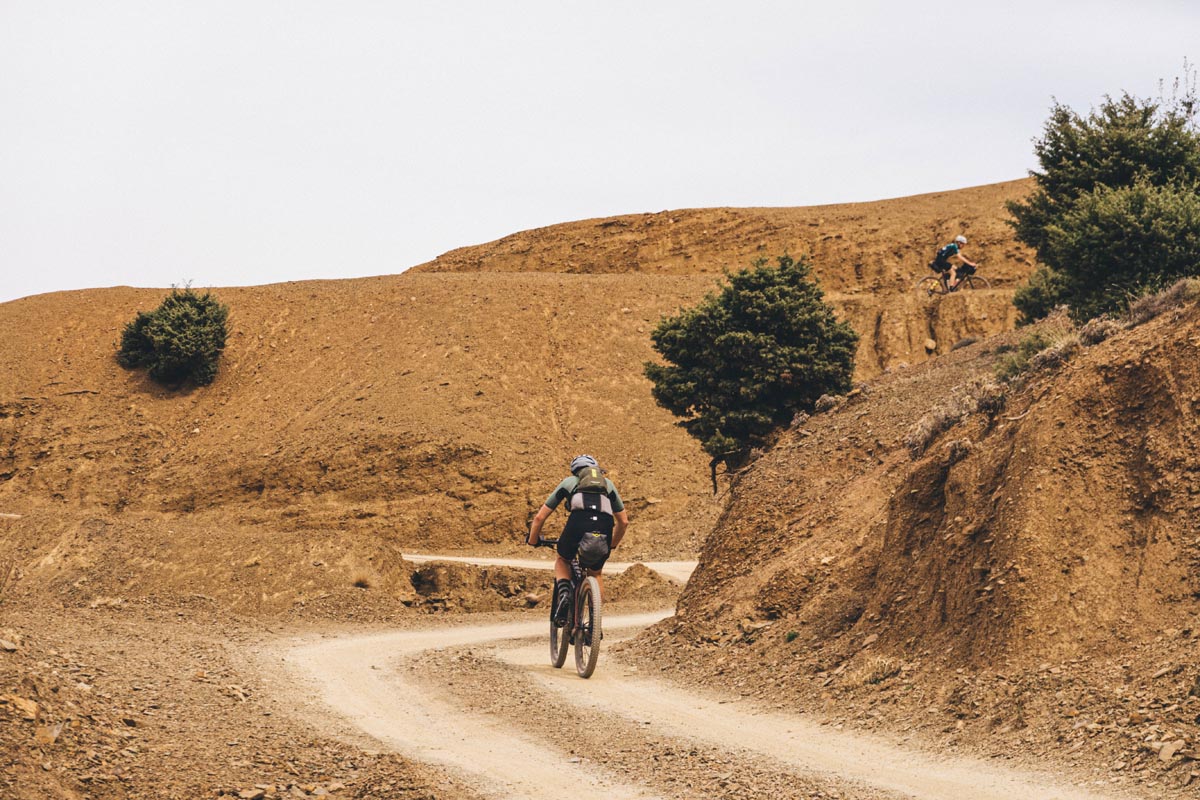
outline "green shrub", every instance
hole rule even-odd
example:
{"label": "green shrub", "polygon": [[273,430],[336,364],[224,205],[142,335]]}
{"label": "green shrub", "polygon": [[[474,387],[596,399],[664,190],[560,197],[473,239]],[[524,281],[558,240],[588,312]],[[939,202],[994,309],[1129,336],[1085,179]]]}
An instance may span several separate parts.
{"label": "green shrub", "polygon": [[1065,316],[1042,324],[1038,329],[1025,336],[1015,348],[997,362],[995,369],[996,378],[1003,383],[1013,381],[1026,373],[1057,367],[1070,360],[1085,344],[1079,332]]}
{"label": "green shrub", "polygon": [[720,461],[736,468],[746,460],[753,448],[766,445],[772,433],[792,420],[798,411],[810,411],[823,394],[844,394],[850,390],[857,336],[847,323],[837,321],[805,263],[783,255],[774,269],[761,259],[752,268],[728,276],[729,284],[719,294],[706,297],[699,305],[662,320],[652,334],[653,346],[669,364],[647,363],[644,370],[653,383],[653,394],[658,404],[683,419],[679,424],[700,441],[715,467]]}
{"label": "green shrub", "polygon": [[222,304],[208,291],[202,296],[187,288],[173,290],[153,312],[140,312],[124,329],[116,360],[126,368],[147,368],[150,378],[164,385],[178,385],[189,380],[198,385],[209,385],[216,377],[219,358],[226,343],[228,307]]}
{"label": "green shrub", "polygon": [[1026,325],[1048,316],[1052,312],[1062,303],[1065,297],[1065,280],[1060,274],[1044,265],[1039,265],[1031,275],[1028,282],[1016,289],[1013,302],[1019,313],[1018,325]]}
{"label": "green shrub", "polygon": [[1041,318],[1059,304],[1066,304],[1077,321],[1122,308],[1128,295],[1141,287],[1161,287],[1180,277],[1200,272],[1200,131],[1197,127],[1194,72],[1170,99],[1148,100],[1126,94],[1116,99],[1109,97],[1086,117],[1056,103],[1034,150],[1042,170],[1032,172],[1036,190],[1024,201],[1008,203],[1017,239],[1035,249],[1042,265],[1014,298],[1024,323]]}
{"label": "green shrub", "polygon": [[995,371],[997,379],[1001,381],[1009,381],[1028,370],[1030,360],[1037,354],[1052,344],[1051,338],[1044,332],[1039,331],[1026,336],[1018,345],[1015,350],[1007,355],[997,363]]}
{"label": "green shrub", "polygon": [[1140,180],[1132,186],[1113,188],[1102,186],[1080,197],[1061,219],[1049,227],[1046,255],[1064,277],[1062,284],[1072,317],[1081,322],[1104,313],[1123,312],[1131,296],[1158,291],[1183,278],[1200,272],[1200,195],[1195,187],[1156,186]]}

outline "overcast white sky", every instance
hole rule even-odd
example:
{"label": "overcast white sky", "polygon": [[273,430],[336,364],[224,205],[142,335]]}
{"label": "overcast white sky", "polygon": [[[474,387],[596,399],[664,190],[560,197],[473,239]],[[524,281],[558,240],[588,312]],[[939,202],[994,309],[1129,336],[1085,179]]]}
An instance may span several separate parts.
{"label": "overcast white sky", "polygon": [[1019,178],[1034,165],[1031,146],[1054,98],[1085,111],[1106,93],[1158,94],[1158,79],[1180,75],[1184,58],[1200,62],[1200,3],[1182,0],[1127,2],[790,2],[673,0],[514,2],[123,0],[0,0],[0,301],[46,291],[112,285],[207,287],[395,273],[459,246],[489,241],[516,231],[580,218],[688,207],[808,205],[899,196]]}

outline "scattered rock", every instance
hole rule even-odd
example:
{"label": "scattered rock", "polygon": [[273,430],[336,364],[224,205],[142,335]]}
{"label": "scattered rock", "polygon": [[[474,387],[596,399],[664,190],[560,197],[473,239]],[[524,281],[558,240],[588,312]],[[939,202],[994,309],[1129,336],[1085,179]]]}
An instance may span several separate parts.
{"label": "scattered rock", "polygon": [[1169,763],[1172,759],[1186,744],[1183,740],[1175,740],[1175,741],[1164,743],[1159,751],[1158,756],[1160,760],[1165,763]]}
{"label": "scattered rock", "polygon": [[0,698],[0,705],[10,705],[21,714],[22,718],[28,720],[34,720],[38,719],[40,712],[40,708],[37,702],[14,695],[2,695]]}
{"label": "scattered rock", "polygon": [[35,742],[41,746],[48,746],[52,745],[58,740],[63,728],[63,723],[61,722],[53,726],[39,725],[35,731]]}
{"label": "scattered rock", "polygon": [[221,692],[227,696],[243,702],[249,699],[250,695],[249,691],[243,687],[236,685],[228,685]]}

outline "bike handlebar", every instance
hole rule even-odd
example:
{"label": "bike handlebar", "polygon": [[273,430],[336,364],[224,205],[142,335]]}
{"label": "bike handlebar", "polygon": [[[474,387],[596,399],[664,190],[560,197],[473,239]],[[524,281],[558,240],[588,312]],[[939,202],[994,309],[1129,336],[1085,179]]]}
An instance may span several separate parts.
{"label": "bike handlebar", "polygon": [[558,539],[550,539],[542,538],[535,544],[531,546],[536,547],[555,547],[558,543]]}

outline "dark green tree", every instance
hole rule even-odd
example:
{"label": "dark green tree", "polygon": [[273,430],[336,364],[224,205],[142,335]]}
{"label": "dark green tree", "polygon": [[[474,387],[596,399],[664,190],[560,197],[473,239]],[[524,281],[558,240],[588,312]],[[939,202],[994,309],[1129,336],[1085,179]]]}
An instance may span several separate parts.
{"label": "dark green tree", "polygon": [[219,358],[226,344],[228,308],[207,291],[202,295],[187,288],[173,290],[153,312],[140,312],[124,329],[116,360],[126,368],[147,368],[149,376],[157,382],[167,385],[178,385],[188,380],[198,385],[210,385],[217,374]]}
{"label": "dark green tree", "polygon": [[1046,258],[1065,266],[1057,272],[1073,318],[1081,321],[1123,309],[1137,295],[1161,289],[1181,278],[1200,274],[1200,196],[1194,188],[1188,189],[1172,185],[1156,186],[1139,179],[1134,185],[1115,188],[1103,186],[1081,196],[1061,218],[1047,228]]}
{"label": "dark green tree", "polygon": [[[1078,320],[1100,311],[1115,311],[1127,301],[1130,290],[1162,283],[1178,263],[1158,258],[1167,250],[1177,250],[1170,238],[1187,231],[1188,198],[1194,196],[1200,183],[1200,132],[1197,128],[1194,78],[1190,85],[1184,80],[1168,99],[1141,99],[1126,93],[1116,99],[1109,97],[1086,117],[1057,102],[1034,149],[1041,169],[1031,172],[1036,188],[1026,200],[1008,204],[1017,238],[1034,249],[1041,263],[1028,284],[1017,291],[1015,301],[1025,323],[1044,315],[1057,305],[1066,303]],[[1117,242],[1096,236],[1095,223],[1106,217],[1121,224],[1125,234],[1133,234],[1138,246],[1100,250]],[[1173,223],[1160,226],[1151,215],[1171,208]]]}
{"label": "dark green tree", "polygon": [[735,468],[744,463],[752,448],[766,444],[775,430],[791,421],[797,411],[810,409],[821,395],[847,392],[851,385],[857,336],[848,324],[837,320],[805,263],[784,255],[773,268],[763,258],[751,268],[728,276],[728,284],[720,293],[706,297],[699,305],[662,320],[652,334],[654,348],[668,363],[646,363],[645,372],[653,383],[653,395],[657,403],[682,419],[680,425],[699,441],[711,458],[713,471],[719,462]]}

